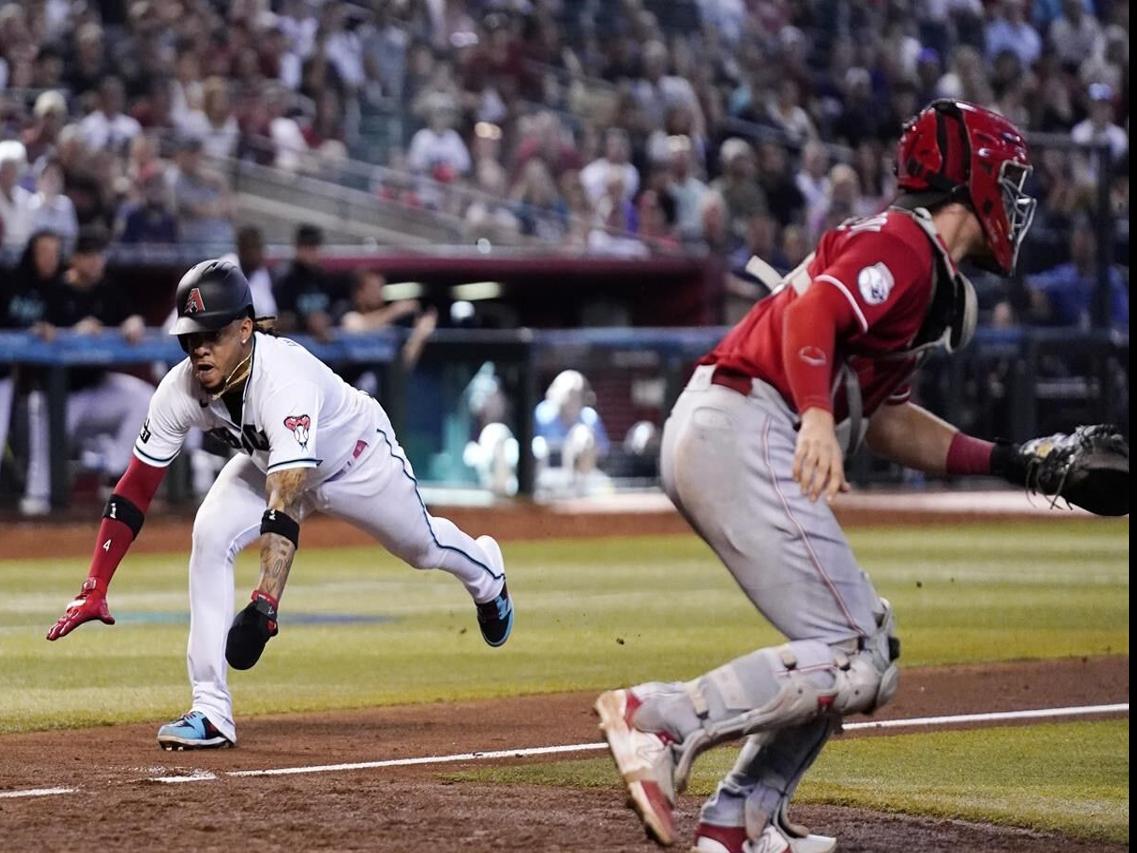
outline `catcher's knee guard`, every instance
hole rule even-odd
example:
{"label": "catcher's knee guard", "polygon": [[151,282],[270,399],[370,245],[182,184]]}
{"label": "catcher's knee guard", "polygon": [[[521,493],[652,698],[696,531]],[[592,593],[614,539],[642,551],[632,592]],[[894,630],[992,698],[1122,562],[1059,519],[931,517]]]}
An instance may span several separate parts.
{"label": "catcher's knee guard", "polygon": [[[642,711],[647,728],[676,730],[676,787],[682,790],[694,758],[709,747],[729,739],[804,723],[826,715],[840,717],[855,713],[870,713],[890,700],[897,689],[899,674],[894,662],[900,652],[892,631],[891,608],[883,601],[876,634],[834,645],[815,640],[797,641],[751,653],[690,682],[674,685],[651,685],[663,701],[655,711],[648,700]],[[651,726],[652,716],[659,722]]]}

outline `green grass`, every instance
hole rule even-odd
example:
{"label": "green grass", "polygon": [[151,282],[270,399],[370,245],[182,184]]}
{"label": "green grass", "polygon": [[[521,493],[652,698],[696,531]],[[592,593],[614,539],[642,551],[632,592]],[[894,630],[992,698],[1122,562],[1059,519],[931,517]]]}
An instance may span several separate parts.
{"label": "green grass", "polygon": [[[1128,843],[1129,801],[1128,720],[1115,720],[937,732],[831,741],[800,788],[796,802],[855,806],[881,811],[961,819],[1058,832],[1091,840]],[[455,780],[552,785],[562,787],[619,787],[609,758],[578,761],[493,767],[449,775]],[[708,796],[734,761],[735,749],[714,750],[697,762],[688,792]]]}
{"label": "green grass", "polygon": [[[301,550],[282,604],[282,630],[254,671],[230,674],[240,715],[608,687],[652,678],[688,678],[744,651],[779,641],[706,547],[693,536],[666,537],[507,543],[505,552],[518,612],[515,634],[506,648],[491,651],[479,639],[472,607],[458,582],[441,573],[416,573],[378,549]],[[1128,523],[1048,519],[1041,524],[854,530],[853,544],[880,591],[892,599],[898,616],[906,666],[1128,652]],[[0,732],[158,719],[182,713],[190,699],[184,664],[187,601],[185,555],[136,555],[125,561],[109,596],[119,626],[87,625],[55,644],[43,638],[85,574],[86,559],[0,560]],[[289,613],[383,615],[393,620],[378,624],[289,624]],[[248,552],[237,564],[238,602],[256,580],[254,556]]]}

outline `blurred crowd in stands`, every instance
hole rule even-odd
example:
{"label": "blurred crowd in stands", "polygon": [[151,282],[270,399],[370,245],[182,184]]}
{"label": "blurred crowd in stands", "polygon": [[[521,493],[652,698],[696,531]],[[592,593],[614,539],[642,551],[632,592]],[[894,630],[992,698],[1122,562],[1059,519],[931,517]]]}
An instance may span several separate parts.
{"label": "blurred crowd in stands", "polygon": [[[934,96],[960,97],[995,108],[1026,129],[1110,147],[1113,213],[1128,221],[1128,4],[1112,0],[375,0],[367,4],[310,0],[103,0],[0,2],[1,245],[18,255],[33,231],[50,227],[70,245],[80,225],[101,225],[117,242],[233,246],[235,215],[225,157],[326,175],[353,154],[379,166],[371,189],[386,201],[461,216],[471,241],[525,239],[631,255],[688,247],[732,256],[760,250],[777,269],[791,266],[807,252],[820,231],[852,215],[876,212],[892,193],[891,154],[903,120]],[[1092,214],[1099,162],[1054,145],[1037,146],[1040,232],[1065,231],[1078,213]]]}

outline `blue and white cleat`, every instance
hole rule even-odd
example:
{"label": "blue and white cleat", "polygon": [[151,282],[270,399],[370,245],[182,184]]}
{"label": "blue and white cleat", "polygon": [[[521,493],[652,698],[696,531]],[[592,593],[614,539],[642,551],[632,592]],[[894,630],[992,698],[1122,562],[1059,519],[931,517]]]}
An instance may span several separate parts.
{"label": "blue and white cleat", "polygon": [[[476,604],[478,624],[485,642],[492,647],[499,647],[505,644],[511,634],[514,618],[514,606],[504,581],[501,591],[492,601]],[[489,555],[495,568],[504,575],[504,561],[500,547],[491,536],[479,536],[476,541]]]}
{"label": "blue and white cleat", "polygon": [[168,751],[206,749],[219,749],[232,747],[234,744],[213,725],[204,714],[198,711],[190,711],[179,719],[161,726],[156,737],[160,748]]}

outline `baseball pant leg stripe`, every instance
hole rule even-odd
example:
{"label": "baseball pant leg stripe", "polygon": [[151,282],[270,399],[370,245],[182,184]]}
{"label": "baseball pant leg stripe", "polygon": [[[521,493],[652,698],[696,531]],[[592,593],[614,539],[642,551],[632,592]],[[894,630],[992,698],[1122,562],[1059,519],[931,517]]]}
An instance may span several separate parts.
{"label": "baseball pant leg stripe", "polygon": [[487,564],[477,559],[459,547],[444,544],[440,542],[436,534],[433,523],[434,519],[429,513],[418,489],[416,478],[408,471],[405,457],[397,453],[387,433],[381,429],[376,429],[387,445],[392,457],[398,459],[402,465],[403,475],[411,482],[424,519],[434,544],[440,549],[457,553],[477,566],[495,580],[501,580],[505,575],[495,573]]}
{"label": "baseball pant leg stripe", "polygon": [[850,612],[846,603],[818,558],[805,529],[792,512],[785,495],[778,482],[777,475],[770,460],[769,437],[771,426],[771,418],[767,417],[763,433],[763,446],[765,462],[771,482],[790,522],[797,529],[810,561],[825,585],[829,590],[851,629],[858,635],[864,634]]}

